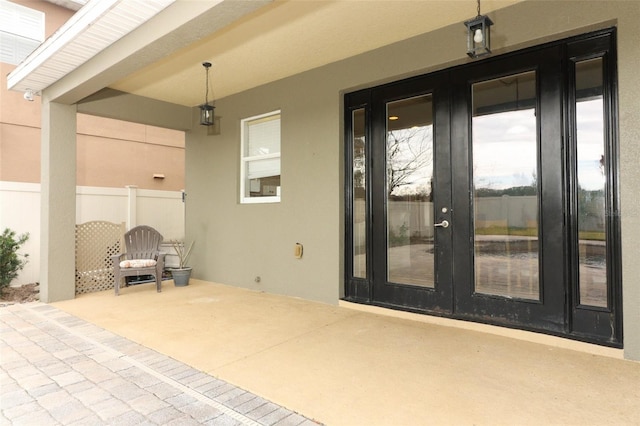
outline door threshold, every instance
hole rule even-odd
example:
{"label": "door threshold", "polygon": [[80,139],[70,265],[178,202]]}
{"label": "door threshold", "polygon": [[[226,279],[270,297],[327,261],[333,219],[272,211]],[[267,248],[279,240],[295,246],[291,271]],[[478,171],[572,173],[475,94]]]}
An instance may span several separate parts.
{"label": "door threshold", "polygon": [[549,346],[618,359],[624,359],[624,349],[612,348],[534,332],[509,328],[486,324],[409,312],[376,306],[356,303],[340,300],[338,305],[345,308],[379,315],[437,325],[462,329],[491,334]]}

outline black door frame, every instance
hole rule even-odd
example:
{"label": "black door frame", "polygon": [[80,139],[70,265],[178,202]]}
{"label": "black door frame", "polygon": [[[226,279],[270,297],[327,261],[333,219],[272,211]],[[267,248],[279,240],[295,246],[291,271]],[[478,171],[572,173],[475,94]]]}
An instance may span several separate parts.
{"label": "black door frame", "polygon": [[[615,47],[615,27],[430,74],[345,94],[345,224],[345,300],[350,301],[540,332],[615,347],[622,347],[622,313],[617,141],[617,91]],[[469,152],[465,145],[469,130],[469,102],[458,102],[469,97],[469,87],[472,82],[532,69],[537,70],[541,120],[546,124],[540,127],[540,185],[541,303],[523,302],[526,306],[515,309],[511,299],[474,295],[469,286],[473,245],[469,241],[471,226],[469,215],[459,213],[469,211],[470,172],[468,168]],[[374,183],[370,171],[377,166],[373,160],[384,154],[384,145],[380,141],[386,117],[380,116],[379,104],[407,95],[430,92],[434,97],[436,128],[442,125],[442,132],[435,135],[437,159],[450,154],[459,164],[453,167],[449,176],[436,175],[439,184],[450,183],[453,194],[449,193],[452,209],[452,253],[468,253],[453,260],[457,267],[438,270],[438,282],[451,284],[452,292],[437,286],[435,290],[413,289],[402,286],[397,296],[380,294],[380,279],[373,274],[377,248],[386,246],[385,237],[372,222],[380,220],[386,223],[380,201],[372,203]],[[571,75],[575,61],[587,57],[603,57],[605,71],[606,149],[609,160],[606,166],[608,189],[606,196],[607,207],[607,270],[609,304],[606,308],[582,307],[577,299],[577,244],[575,167],[572,156],[571,94],[575,87]],[[367,278],[356,278],[351,274],[353,257],[351,219],[353,215],[350,146],[351,112],[362,107],[366,112],[368,146],[373,148],[367,155],[367,203],[369,214],[367,225]],[[451,144],[441,143],[450,131]],[[444,204],[434,200],[436,210]],[[449,117],[441,112],[450,109]],[[549,238],[559,235],[563,238]]]}
{"label": "black door frame", "polygon": [[[566,178],[570,196],[567,209],[567,225],[572,243],[568,248],[571,267],[569,271],[570,280],[569,321],[568,326],[570,333],[581,340],[598,342],[615,347],[622,347],[623,338],[622,307],[621,245],[619,177],[618,128],[617,124],[618,110],[617,96],[618,92],[617,78],[616,33],[615,28],[570,40],[566,45],[567,77],[566,81],[567,93],[567,133],[568,145],[565,156],[567,167]],[[607,280],[608,306],[601,308],[580,304],[578,281],[578,236],[577,213],[578,203],[576,169],[577,159],[574,155],[577,137],[575,123],[576,86],[575,77],[575,66],[578,61],[602,58],[604,83],[603,87],[605,155],[606,160],[604,170],[607,182],[605,197],[606,214]]]}

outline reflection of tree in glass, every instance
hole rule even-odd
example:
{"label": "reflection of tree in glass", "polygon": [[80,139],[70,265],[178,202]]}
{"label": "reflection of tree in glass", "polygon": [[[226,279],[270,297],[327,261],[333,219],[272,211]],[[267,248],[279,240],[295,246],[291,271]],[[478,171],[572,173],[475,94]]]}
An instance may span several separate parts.
{"label": "reflection of tree in glass", "polygon": [[579,183],[577,192],[578,200],[578,220],[579,238],[586,240],[599,240],[603,241],[605,238],[605,229],[606,223],[604,207],[605,203],[605,198],[604,189],[596,190],[585,190]]}
{"label": "reflection of tree in glass", "polygon": [[364,188],[365,186],[366,171],[365,156],[365,137],[358,137],[354,138],[353,145],[354,145],[353,152],[353,184],[354,188]]}
{"label": "reflection of tree in glass", "polygon": [[511,196],[536,196],[538,192],[537,173],[533,171],[530,179],[523,173],[513,175],[512,181],[520,181],[527,180],[531,183],[527,185],[517,185],[507,186],[499,189],[491,186],[495,183],[491,181],[487,184],[483,185],[483,181],[487,179],[482,179],[478,182],[474,181],[475,197],[497,197],[506,195]]}
{"label": "reflection of tree in glass", "polygon": [[416,127],[391,131],[387,132],[387,187],[389,195],[400,195],[397,190],[404,187],[414,186],[404,195],[423,195],[427,198],[431,193],[431,186],[433,155],[433,140],[431,126],[426,127]]}

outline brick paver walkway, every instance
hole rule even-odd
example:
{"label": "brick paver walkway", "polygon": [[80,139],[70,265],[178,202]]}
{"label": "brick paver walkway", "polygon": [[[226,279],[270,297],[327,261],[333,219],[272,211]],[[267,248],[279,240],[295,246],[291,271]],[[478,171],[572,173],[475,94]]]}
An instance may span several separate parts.
{"label": "brick paver walkway", "polygon": [[0,425],[13,425],[240,425],[317,426],[311,420],[178,361],[100,328],[49,305],[38,303],[27,303],[0,308]]}

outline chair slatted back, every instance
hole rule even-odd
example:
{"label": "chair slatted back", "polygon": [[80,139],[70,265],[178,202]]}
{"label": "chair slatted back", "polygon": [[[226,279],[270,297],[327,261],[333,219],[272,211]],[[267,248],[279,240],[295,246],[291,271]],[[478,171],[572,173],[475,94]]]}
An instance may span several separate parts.
{"label": "chair slatted back", "polygon": [[126,259],[156,259],[160,250],[160,246],[163,240],[163,236],[156,230],[148,226],[141,225],[133,228],[125,233]]}

